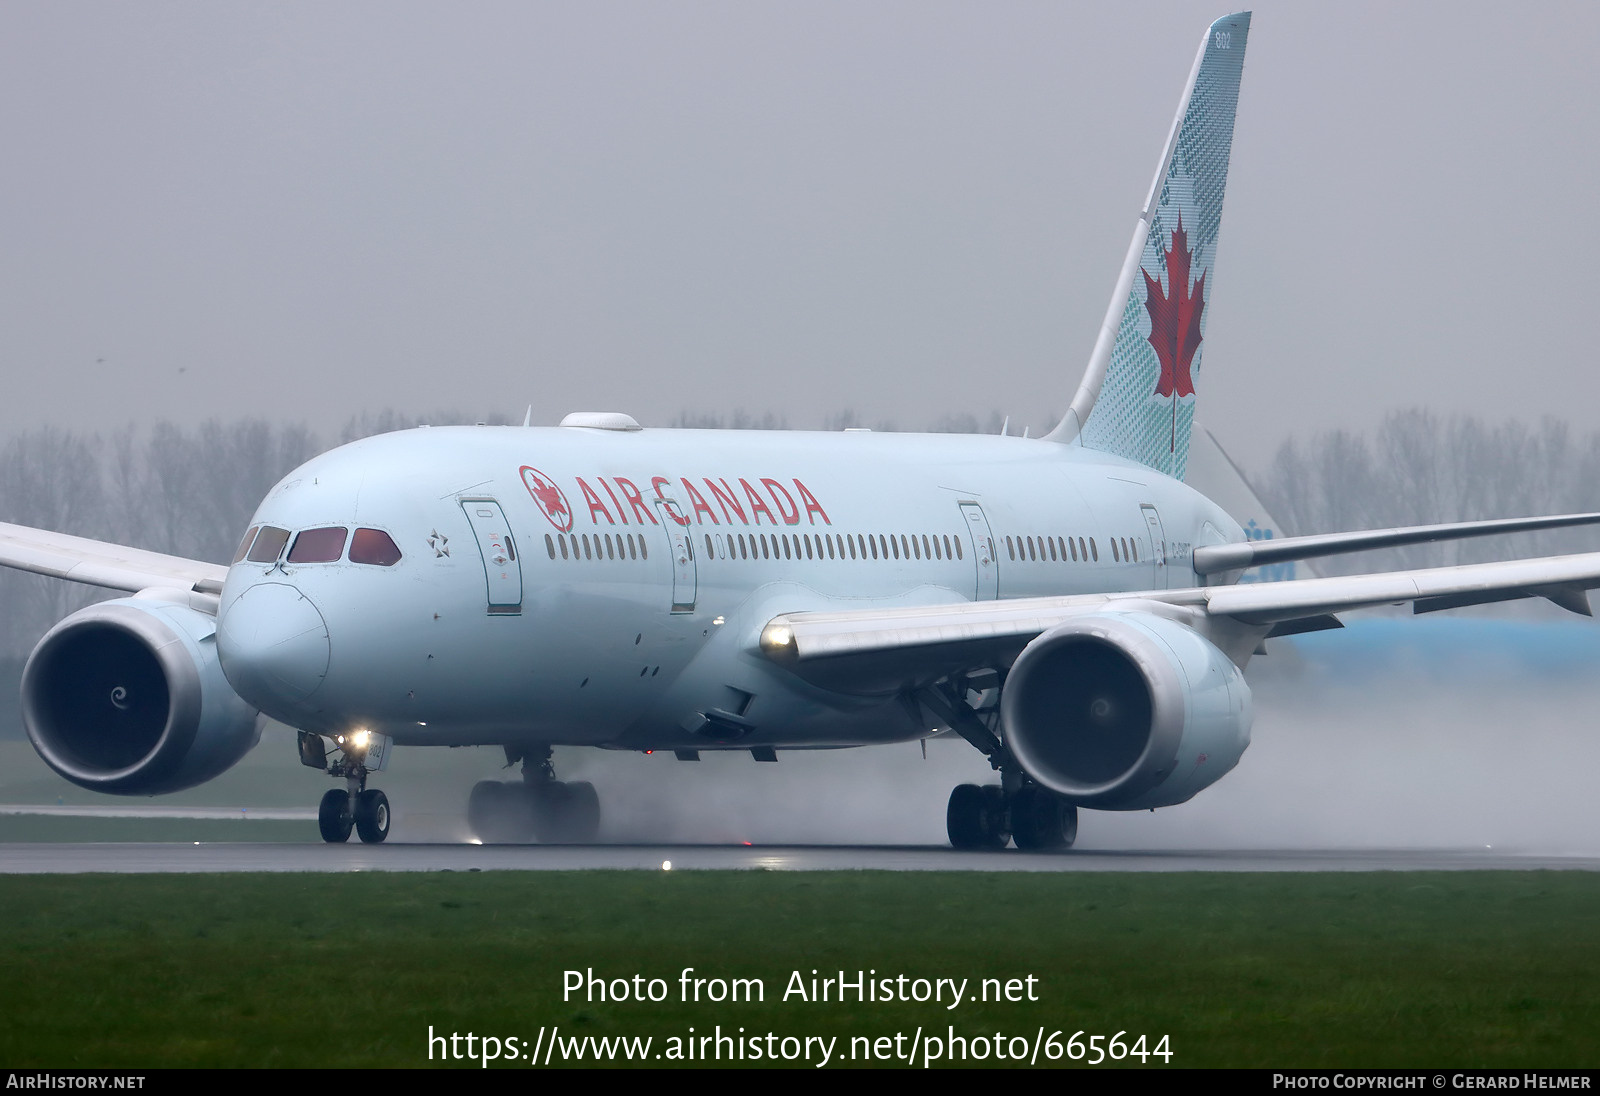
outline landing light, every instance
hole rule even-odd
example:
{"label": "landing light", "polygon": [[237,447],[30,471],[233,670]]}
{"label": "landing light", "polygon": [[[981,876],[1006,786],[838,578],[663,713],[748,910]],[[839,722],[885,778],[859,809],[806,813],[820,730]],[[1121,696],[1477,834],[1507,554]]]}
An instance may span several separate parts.
{"label": "landing light", "polygon": [[792,659],[796,653],[792,628],[786,623],[772,622],[764,628],[760,640],[760,648],[770,659]]}

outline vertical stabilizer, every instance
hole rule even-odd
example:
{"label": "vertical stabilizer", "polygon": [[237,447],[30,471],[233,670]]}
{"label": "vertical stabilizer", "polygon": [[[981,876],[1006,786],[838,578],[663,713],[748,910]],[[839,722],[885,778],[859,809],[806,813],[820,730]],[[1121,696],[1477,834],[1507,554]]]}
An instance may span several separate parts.
{"label": "vertical stabilizer", "polygon": [[1250,13],[1224,16],[1209,27],[1194,65],[1083,380],[1063,421],[1046,437],[1057,442],[1080,440],[1083,445],[1132,459],[1179,479],[1186,468],[1209,301]]}

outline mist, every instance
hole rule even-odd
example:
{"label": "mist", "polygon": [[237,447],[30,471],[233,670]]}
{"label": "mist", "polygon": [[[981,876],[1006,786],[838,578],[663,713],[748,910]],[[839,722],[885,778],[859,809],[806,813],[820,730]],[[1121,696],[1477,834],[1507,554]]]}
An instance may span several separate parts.
{"label": "mist", "polygon": [[[1600,855],[1600,805],[1586,761],[1595,752],[1600,701],[1600,628],[1536,610],[1513,617],[1479,615],[1425,620],[1357,617],[1344,632],[1274,641],[1247,671],[1256,703],[1253,742],[1236,768],[1187,803],[1151,812],[1080,811],[1079,850],[1161,850],[1483,848],[1548,855]],[[702,752],[699,762],[677,762],[672,755],[557,748],[555,760],[561,779],[593,781],[602,801],[601,841],[624,843],[946,845],[944,806],[953,785],[996,781],[983,756],[958,738],[920,742],[829,751],[782,751],[776,764],[754,762],[746,751]],[[392,775],[406,784],[394,798],[394,840],[466,841],[465,801],[475,779],[517,779],[495,748],[453,751],[398,750]]]}

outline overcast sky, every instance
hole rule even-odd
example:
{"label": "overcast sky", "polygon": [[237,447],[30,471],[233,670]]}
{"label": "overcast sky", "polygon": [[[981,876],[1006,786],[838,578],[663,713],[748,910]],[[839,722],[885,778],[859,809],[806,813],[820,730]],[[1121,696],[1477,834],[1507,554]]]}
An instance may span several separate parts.
{"label": "overcast sky", "polygon": [[[910,429],[965,409],[1046,427],[1074,391],[1201,33],[1222,4],[670,3],[76,3],[0,2],[0,358],[7,384],[0,433],[47,421],[102,430],[133,421],[262,415],[331,429],[359,410],[451,407],[554,421],[571,409],[623,410],[657,424],[684,412],[772,411],[803,427],[845,408]],[[1600,427],[1593,298],[1600,232],[1590,211],[1600,152],[1600,4],[1258,4],[1251,32],[1200,382],[1200,416],[1247,467],[1260,467],[1289,432],[1372,424],[1385,410],[1417,404],[1493,417],[1563,414],[1584,430]]]}

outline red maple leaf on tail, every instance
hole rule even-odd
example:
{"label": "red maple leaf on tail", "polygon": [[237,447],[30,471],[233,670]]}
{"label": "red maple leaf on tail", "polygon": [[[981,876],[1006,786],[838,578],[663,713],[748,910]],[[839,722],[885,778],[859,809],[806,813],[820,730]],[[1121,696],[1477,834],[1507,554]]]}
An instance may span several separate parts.
{"label": "red maple leaf on tail", "polygon": [[1161,282],[1142,269],[1147,289],[1146,307],[1151,319],[1151,332],[1148,340],[1157,354],[1161,370],[1155,394],[1173,398],[1172,452],[1175,451],[1175,432],[1177,397],[1194,395],[1191,366],[1202,338],[1200,327],[1205,303],[1204,292],[1205,272],[1189,287],[1189,275],[1193,256],[1188,247],[1180,213],[1177,227],[1171,234],[1171,248],[1166,253],[1166,266],[1171,295],[1164,291]]}

